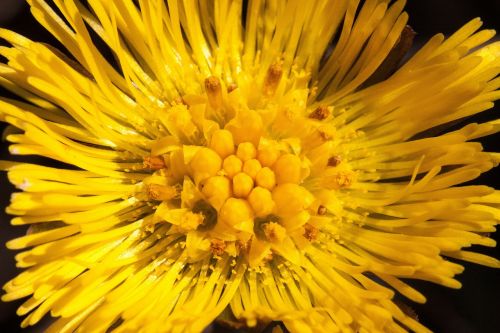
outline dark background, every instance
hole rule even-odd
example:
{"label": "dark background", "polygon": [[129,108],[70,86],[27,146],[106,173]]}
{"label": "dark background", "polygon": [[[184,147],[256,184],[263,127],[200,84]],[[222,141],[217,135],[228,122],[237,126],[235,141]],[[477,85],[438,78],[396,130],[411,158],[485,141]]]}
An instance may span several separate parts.
{"label": "dark background", "polygon": [[[454,333],[492,333],[500,331],[500,270],[493,269],[472,264],[465,264],[466,270],[459,278],[463,285],[462,290],[453,290],[423,282],[410,282],[427,296],[428,302],[424,305],[409,303],[419,316],[420,321],[435,332]],[[410,16],[410,24],[417,33],[415,46],[420,45],[435,33],[442,32],[449,35],[471,19],[480,16],[485,23],[484,28],[499,29],[500,1],[494,0],[469,1],[465,0],[409,0],[406,9]],[[0,0],[0,27],[16,31],[34,40],[48,42],[54,45],[60,46],[30,15],[27,7],[22,0]],[[6,249],[3,244],[10,239],[23,235],[26,231],[21,227],[10,227],[9,218],[2,210],[0,217],[0,256],[1,260],[0,273],[0,286],[17,274],[13,257],[15,253]],[[22,301],[6,303],[0,302],[0,332],[18,332],[21,319],[15,315],[15,311]],[[13,187],[7,183],[5,173],[0,173],[0,207],[5,207],[8,203]],[[494,176],[495,170],[483,175],[474,182],[498,187],[498,180]],[[498,151],[500,137],[496,135],[481,140],[486,149]],[[499,106],[476,117],[472,120],[480,122],[493,119],[498,116]],[[500,258],[500,249],[477,248],[477,251]],[[14,159],[8,154],[6,142],[1,142],[0,147],[0,159]],[[34,328],[29,328],[23,332],[40,332],[46,324],[46,321]],[[500,237],[498,232],[492,236],[498,241]],[[1,123],[0,132],[5,127]],[[221,332],[219,327],[213,331]],[[0,95],[5,94],[1,89]]]}

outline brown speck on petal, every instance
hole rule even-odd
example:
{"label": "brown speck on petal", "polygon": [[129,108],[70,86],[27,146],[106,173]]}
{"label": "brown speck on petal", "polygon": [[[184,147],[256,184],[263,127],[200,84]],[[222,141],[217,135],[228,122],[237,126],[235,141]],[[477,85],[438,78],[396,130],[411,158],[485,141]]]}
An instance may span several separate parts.
{"label": "brown speck on petal", "polygon": [[172,186],[167,186],[155,184],[148,184],[146,187],[146,192],[149,198],[149,199],[159,201],[167,201],[176,198],[178,195],[178,189]]}
{"label": "brown speck on petal", "polygon": [[266,77],[264,83],[264,94],[269,97],[273,95],[274,95],[275,92],[280,82],[283,73],[283,69],[282,68],[281,63],[277,62],[270,66],[267,72]]}
{"label": "brown speck on petal", "polygon": [[210,106],[211,106],[215,109],[219,108],[222,104],[222,93],[221,84],[220,79],[214,76],[211,76],[206,79],[205,80],[205,86],[206,92]]}
{"label": "brown speck on petal", "polygon": [[149,156],[144,158],[143,163],[144,168],[152,170],[159,170],[165,168],[166,166],[164,159],[160,156]]}
{"label": "brown speck on petal", "polygon": [[321,205],[318,207],[317,214],[320,215],[326,215],[327,212],[327,208],[325,206]]}
{"label": "brown speck on petal", "polygon": [[325,106],[318,106],[314,111],[309,114],[309,118],[311,119],[322,120],[326,119],[330,114],[330,110]]}
{"label": "brown speck on petal", "polygon": [[224,241],[219,239],[212,239],[211,242],[210,247],[211,251],[214,255],[221,256],[224,252],[226,248],[226,245]]}
{"label": "brown speck on petal", "polygon": [[234,83],[232,83],[228,85],[227,89],[228,93],[232,92],[233,91],[239,87]]}
{"label": "brown speck on petal", "polygon": [[318,228],[308,223],[307,222],[304,226],[304,237],[310,241],[312,241],[316,240],[319,232]]}
{"label": "brown speck on petal", "polygon": [[334,155],[328,159],[328,164],[326,164],[330,167],[335,167],[339,165],[342,161],[341,157],[338,155]]}

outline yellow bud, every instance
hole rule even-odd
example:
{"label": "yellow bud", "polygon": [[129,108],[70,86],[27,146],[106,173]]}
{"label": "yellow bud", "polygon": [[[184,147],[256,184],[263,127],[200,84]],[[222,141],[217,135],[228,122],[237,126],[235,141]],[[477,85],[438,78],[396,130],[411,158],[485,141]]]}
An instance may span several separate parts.
{"label": "yellow bud", "polygon": [[255,179],[257,174],[262,167],[260,163],[257,159],[250,159],[245,162],[243,166],[243,172],[250,176],[253,179]]}
{"label": "yellow bud", "polygon": [[226,175],[231,178],[242,170],[242,166],[243,164],[241,160],[239,158],[234,155],[230,155],[224,159],[223,165],[223,169]]}
{"label": "yellow bud", "polygon": [[209,147],[217,153],[220,157],[224,158],[234,153],[234,143],[232,135],[228,130],[220,129],[222,130],[216,130],[212,135]]}
{"label": "yellow bud", "polygon": [[260,187],[255,187],[251,192],[248,197],[248,201],[254,212],[256,216],[266,216],[274,212],[275,205],[270,191],[264,188]]}
{"label": "yellow bud", "polygon": [[212,206],[218,210],[228,198],[232,196],[231,184],[230,180],[226,177],[222,176],[214,176],[209,178],[205,181],[203,185],[202,192],[205,196],[207,200]]}
{"label": "yellow bud", "polygon": [[260,186],[269,190],[272,190],[276,184],[275,175],[273,171],[269,168],[267,167],[263,167],[265,168],[260,169],[256,176],[256,183],[259,187]]}
{"label": "yellow bud", "polygon": [[236,156],[239,158],[244,162],[251,159],[255,158],[257,153],[255,146],[250,142],[244,142],[238,145]]}
{"label": "yellow bud", "polygon": [[227,224],[232,226],[236,226],[245,225],[251,222],[253,226],[253,220],[254,216],[251,208],[247,201],[243,199],[229,198],[224,204],[221,209],[219,215],[221,220]]}
{"label": "yellow bud", "polygon": [[252,189],[254,184],[253,180],[247,174],[243,173],[239,173],[233,177],[233,188],[234,196],[237,197],[243,198],[248,196],[248,195]]}
{"label": "yellow bud", "polygon": [[204,180],[209,177],[216,175],[219,170],[221,169],[222,161],[221,157],[217,153],[210,149],[206,147],[199,149],[190,162],[190,167],[194,177],[196,184]]}
{"label": "yellow bud", "polygon": [[283,216],[287,216],[294,215],[308,208],[314,201],[314,196],[308,191],[303,187],[296,184],[290,183],[286,183],[277,186],[272,192],[272,196],[274,201],[276,205],[278,215]]}
{"label": "yellow bud", "polygon": [[298,184],[301,179],[301,161],[299,157],[295,155],[291,154],[285,154],[280,156],[276,162],[273,167],[276,177],[277,184],[292,183]]}
{"label": "yellow bud", "polygon": [[258,159],[263,167],[271,167],[276,161],[280,155],[280,152],[276,149],[274,149],[270,147],[265,148],[258,151]]}

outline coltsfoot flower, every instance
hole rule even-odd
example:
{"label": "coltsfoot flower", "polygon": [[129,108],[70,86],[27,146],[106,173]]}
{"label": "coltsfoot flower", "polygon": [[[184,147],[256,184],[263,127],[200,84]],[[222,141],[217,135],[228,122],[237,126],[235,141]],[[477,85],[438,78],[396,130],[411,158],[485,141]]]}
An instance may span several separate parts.
{"label": "coltsfoot flower", "polygon": [[[426,332],[430,331],[399,309],[392,299],[396,292],[415,302],[426,302],[426,297],[405,282],[407,278],[425,280],[453,288],[462,286],[455,278],[464,268],[447,257],[499,268],[499,260],[463,249],[473,245],[496,246],[487,233],[493,232],[500,216],[500,194],[487,186],[459,186],[497,165],[499,154],[483,152],[480,143],[470,141],[498,131],[499,121],[468,125],[438,136],[430,136],[426,130],[490,109],[499,95],[499,42],[476,48],[492,38],[492,30],[479,30],[482,21],[474,19],[449,38],[437,34],[395,73],[376,84],[373,79],[390,53],[399,44],[408,20],[403,1],[366,0],[362,5],[353,0],[284,1],[173,0],[163,1],[54,0],[54,7],[41,0],[29,0],[33,14],[67,49],[68,55],[4,29],[0,36],[13,46],[0,48],[8,63],[0,65],[0,84],[23,99],[0,98],[0,119],[12,125],[7,134],[12,155],[41,155],[68,164],[60,168],[24,163],[0,162],[0,168],[8,171],[9,180],[19,188],[7,210],[14,225],[31,225],[29,234],[6,244],[13,250],[25,249],[15,257],[22,273],[4,286],[3,301],[29,297],[19,309],[24,327],[35,324],[48,313],[57,318],[48,332],[200,332],[222,313],[251,327],[265,320],[281,320],[291,332]],[[113,59],[104,58],[94,41],[101,40],[112,50]]]}

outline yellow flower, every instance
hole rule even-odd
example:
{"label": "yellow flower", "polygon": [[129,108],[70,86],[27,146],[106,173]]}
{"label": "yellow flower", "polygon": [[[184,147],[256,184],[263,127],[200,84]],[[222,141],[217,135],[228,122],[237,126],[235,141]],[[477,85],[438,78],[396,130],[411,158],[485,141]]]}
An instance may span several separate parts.
{"label": "yellow flower", "polygon": [[[385,81],[367,85],[404,32],[408,17],[403,11],[404,1],[367,0],[362,6],[356,0],[250,0],[245,8],[242,1],[166,0],[90,0],[86,6],[77,0],[56,0],[57,12],[43,0],[29,0],[33,15],[66,47],[73,60],[45,44],[33,42],[11,31],[0,30],[0,36],[13,46],[0,49],[8,64],[0,64],[0,84],[24,100],[0,98],[0,119],[17,128],[8,135],[11,154],[44,156],[70,165],[59,168],[2,161],[0,167],[22,192],[13,194],[8,210],[14,225],[31,225],[32,232],[7,244],[11,250],[25,250],[16,256],[17,266],[25,270],[5,286],[4,302],[30,296],[17,312],[25,316],[23,327],[36,324],[47,312],[58,318],[48,332],[104,332],[111,327],[117,332],[200,332],[224,311],[249,326],[268,320],[281,320],[291,332],[426,332],[430,331],[398,308],[392,299],[397,292],[418,303],[427,299],[403,280],[412,278],[430,281],[456,289],[462,285],[454,278],[464,267],[446,258],[454,258],[498,268],[499,260],[462,249],[473,245],[496,246],[486,234],[494,231],[500,215],[500,194],[487,186],[459,186],[497,165],[499,154],[483,152],[480,144],[470,141],[498,131],[500,121],[469,125],[436,137],[428,135],[427,130],[487,110],[499,96],[499,42],[476,48],[493,37],[493,30],[479,30],[482,21],[474,19],[449,38],[437,34],[414,56]],[[93,42],[99,38],[111,49],[114,59],[106,59]]]}

